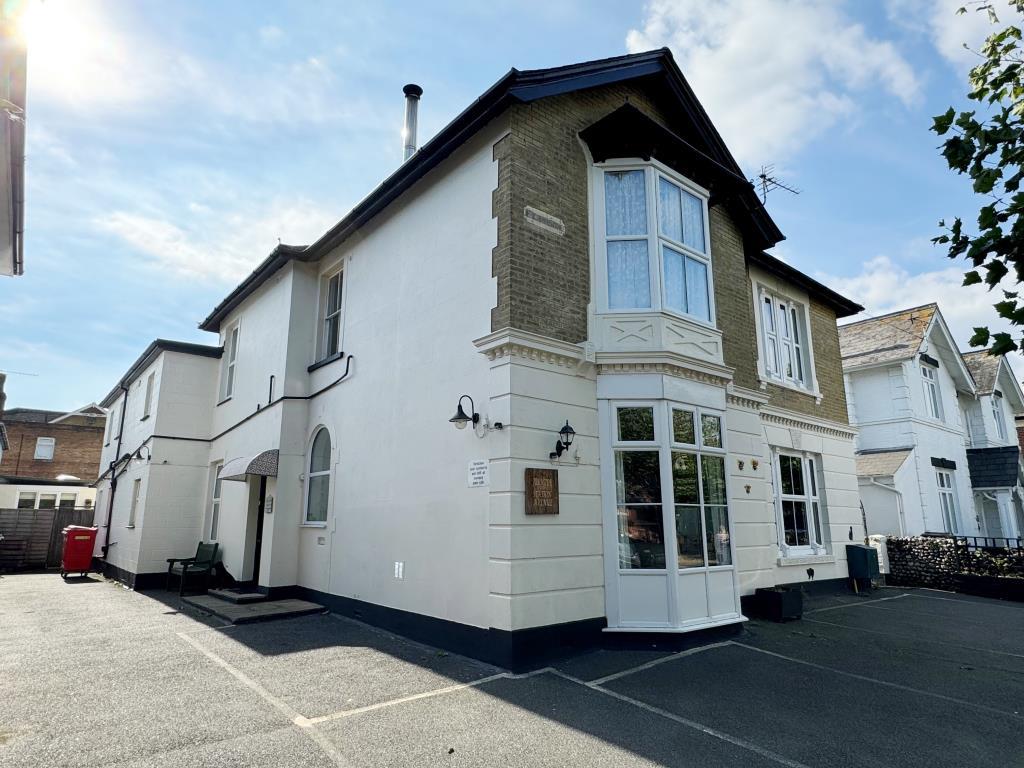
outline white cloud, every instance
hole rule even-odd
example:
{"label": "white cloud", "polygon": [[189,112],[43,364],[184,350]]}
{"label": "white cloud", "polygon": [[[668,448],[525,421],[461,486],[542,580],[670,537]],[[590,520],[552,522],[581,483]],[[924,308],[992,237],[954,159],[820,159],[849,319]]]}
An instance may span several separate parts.
{"label": "white cloud", "polygon": [[666,45],[672,49],[678,63],[741,165],[753,167],[763,162],[782,162],[818,135],[854,112],[858,93],[881,90],[909,105],[918,98],[920,86],[913,69],[891,42],[872,37],[863,27],[847,18],[836,3],[824,0],[654,0],[648,4],[642,28],[629,31],[626,42],[629,50],[634,52]]}
{"label": "white cloud", "polygon": [[189,207],[201,215],[188,217],[188,224],[179,224],[166,215],[125,211],[116,211],[93,222],[98,228],[121,239],[129,247],[148,257],[153,265],[178,276],[232,283],[247,275],[280,241],[289,244],[310,244],[340,218],[336,214],[308,201],[293,200],[273,201],[261,207],[251,205],[227,214]]}
{"label": "white cloud", "polygon": [[[157,28],[128,29],[110,14],[103,15],[100,4],[71,0],[34,0],[25,26],[28,43],[28,90],[33,97],[103,119],[116,111],[166,111],[171,108],[188,108],[199,121],[208,113],[255,122],[323,123],[357,114],[366,117],[366,106],[340,95],[329,57],[307,54],[293,59],[261,55],[254,57],[252,66],[226,66],[219,60],[205,59],[168,47],[157,38]],[[258,32],[263,43],[272,44],[284,39],[284,30],[266,26]]]}
{"label": "white cloud", "polygon": [[[982,285],[962,286],[964,268],[951,262],[946,268],[913,274],[902,265],[885,255],[879,255],[864,263],[860,273],[852,276],[840,277],[820,273],[815,277],[835,290],[865,306],[866,313],[849,319],[851,321],[933,302],[937,303],[961,350],[965,352],[972,349],[968,343],[974,327],[986,326],[993,330],[1009,331],[1016,339],[1021,336],[1020,330],[1015,331],[996,314],[992,304],[1002,298],[998,290],[990,292]],[[1019,379],[1024,375],[1024,358],[1019,354],[1010,354],[1008,358]]]}
{"label": "white cloud", "polygon": [[[964,0],[887,0],[886,9],[890,20],[927,35],[939,53],[950,62],[960,68],[966,69],[980,60],[974,51],[979,50],[986,37],[994,31],[987,12],[980,11]],[[997,15],[1005,17],[1001,21],[1007,21],[1016,13],[1006,4],[995,1]],[[967,7],[967,13],[961,15],[956,11],[962,7]],[[965,43],[971,50],[964,48]]]}
{"label": "white cloud", "polygon": [[259,37],[264,44],[272,46],[282,41],[285,36],[283,31],[278,27],[271,25],[260,27],[259,33]]}

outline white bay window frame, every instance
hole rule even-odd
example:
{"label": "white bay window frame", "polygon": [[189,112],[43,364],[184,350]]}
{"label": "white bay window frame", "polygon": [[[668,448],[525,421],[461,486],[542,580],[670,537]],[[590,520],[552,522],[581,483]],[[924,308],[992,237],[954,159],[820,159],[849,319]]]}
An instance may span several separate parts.
{"label": "white bay window frame", "polygon": [[939,381],[938,368],[922,361],[920,367],[926,411],[928,417],[939,421],[944,421],[942,395]]}
{"label": "white bay window frame", "polygon": [[[712,328],[716,327],[716,313],[710,239],[708,202],[709,192],[656,160],[614,159],[594,164],[592,181],[597,293],[597,311],[602,314],[664,313]],[[647,254],[649,306],[619,307],[611,308],[610,303],[608,265],[608,242],[645,241]],[[646,232],[607,236],[605,173],[619,173],[640,170],[644,175]],[[659,187],[661,178],[698,199],[700,203],[703,251],[665,234],[660,228]],[[679,255],[682,263],[684,293],[685,297],[687,259],[700,264],[706,272],[707,317],[671,307],[665,277],[666,266],[664,247]]]}
{"label": "white bay window frame", "polygon": [[1001,441],[1007,440],[1007,429],[1001,395],[997,392],[993,392],[991,399],[991,406],[992,414],[996,429],[996,434]]}

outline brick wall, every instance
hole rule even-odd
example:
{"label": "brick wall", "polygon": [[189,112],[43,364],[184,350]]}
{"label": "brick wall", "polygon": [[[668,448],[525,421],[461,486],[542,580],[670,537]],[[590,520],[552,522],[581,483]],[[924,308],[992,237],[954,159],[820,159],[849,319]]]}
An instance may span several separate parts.
{"label": "brick wall", "polygon": [[[498,224],[498,244],[492,254],[492,270],[498,284],[498,304],[492,311],[492,330],[511,327],[575,343],[588,339],[587,312],[590,295],[588,164],[578,133],[627,101],[656,120],[671,127],[673,104],[661,102],[637,83],[585,90],[510,107],[510,134],[495,147],[499,181],[493,197],[493,212]],[[735,369],[736,384],[757,390],[757,348],[752,292],[744,252],[743,236],[724,205],[712,198],[710,209],[710,238],[718,327],[723,330],[724,362]],[[809,311],[817,375],[823,401],[786,388],[768,385],[767,393],[775,406],[835,422],[848,423],[835,313],[814,300]],[[565,235],[548,232],[526,223],[524,213],[528,205],[563,220]]]}
{"label": "brick wall", "polygon": [[[0,460],[0,475],[45,479],[53,479],[60,474],[74,475],[89,483],[99,475],[100,454],[103,442],[104,423],[101,419],[96,426],[63,423],[53,424],[4,420],[10,445]],[[35,460],[34,457],[37,437],[51,437],[55,439],[54,457],[52,461]]]}

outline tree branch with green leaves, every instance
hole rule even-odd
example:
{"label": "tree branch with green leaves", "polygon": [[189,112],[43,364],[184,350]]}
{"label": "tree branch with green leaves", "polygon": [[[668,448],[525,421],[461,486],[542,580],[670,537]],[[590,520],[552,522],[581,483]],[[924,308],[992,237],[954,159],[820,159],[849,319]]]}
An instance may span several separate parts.
{"label": "tree branch with green leaves", "polygon": [[[1024,20],[1024,0],[1008,0],[1007,6],[1017,24],[1002,24],[993,2],[971,3],[973,11],[986,13],[996,29],[977,52],[981,61],[970,70],[968,99],[977,103],[980,109],[956,111],[952,106],[944,114],[936,116],[931,130],[945,139],[941,149],[950,169],[970,177],[974,192],[988,199],[976,216],[977,231],[970,231],[959,216],[950,224],[940,221],[943,233],[932,242],[947,246],[949,259],[966,259],[972,266],[963,279],[963,286],[985,283],[991,291],[999,288],[1004,299],[993,304],[999,316],[1021,331],[1018,340],[1009,332],[991,332],[988,327],[976,327],[969,344],[973,347],[991,347],[991,354],[1001,355],[1024,348],[1024,301],[1019,292],[1024,279],[1024,191],[1020,190],[1024,175],[1024,57],[1020,21]],[[968,7],[961,7],[957,13],[968,13]]]}

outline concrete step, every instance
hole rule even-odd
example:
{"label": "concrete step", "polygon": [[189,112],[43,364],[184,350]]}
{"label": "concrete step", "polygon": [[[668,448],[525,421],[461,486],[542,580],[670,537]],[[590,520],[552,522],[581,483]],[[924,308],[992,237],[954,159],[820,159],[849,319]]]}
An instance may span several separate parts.
{"label": "concrete step", "polygon": [[260,592],[252,590],[228,589],[209,589],[207,594],[233,603],[243,604],[266,601],[267,596]]}
{"label": "concrete step", "polygon": [[183,598],[183,602],[195,608],[218,617],[232,624],[242,624],[290,618],[322,613],[326,610],[322,605],[298,599],[268,600],[252,603],[235,603],[208,595],[187,596]]}

